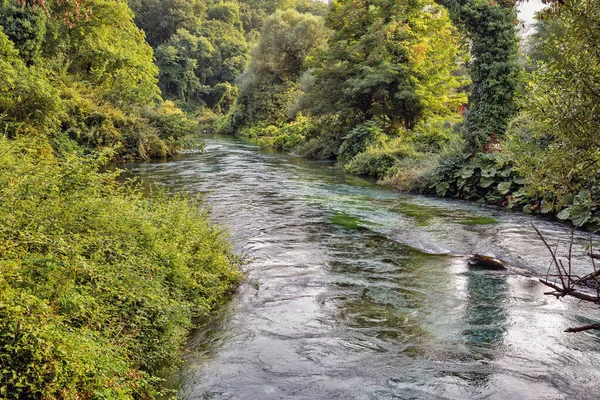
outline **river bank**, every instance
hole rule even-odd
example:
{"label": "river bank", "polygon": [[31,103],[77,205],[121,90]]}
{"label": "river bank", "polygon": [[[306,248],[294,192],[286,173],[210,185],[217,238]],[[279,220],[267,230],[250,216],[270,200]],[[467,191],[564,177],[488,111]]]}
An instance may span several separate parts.
{"label": "river bank", "polygon": [[[573,227],[586,231],[595,232],[600,228],[600,212],[593,199],[594,195],[589,191],[580,191],[571,193],[560,199],[552,192],[541,193],[532,188],[518,172],[508,156],[500,152],[487,154],[483,153],[466,154],[456,149],[452,154],[442,157],[438,154],[396,154],[398,151],[372,151],[359,169],[357,163],[339,160],[332,154],[326,160],[337,165],[339,169],[362,178],[372,180],[383,186],[403,192],[445,198],[461,199],[479,204],[487,204],[526,214],[537,215],[545,219],[569,224]],[[324,160],[311,152],[307,152],[306,144],[298,138],[291,146],[282,145],[289,141],[282,136],[266,136],[242,135],[241,138],[256,145],[308,159]]]}

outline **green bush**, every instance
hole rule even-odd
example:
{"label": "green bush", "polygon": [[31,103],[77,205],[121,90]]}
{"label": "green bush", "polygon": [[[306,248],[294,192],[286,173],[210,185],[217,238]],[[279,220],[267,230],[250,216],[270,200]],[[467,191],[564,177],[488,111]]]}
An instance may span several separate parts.
{"label": "green bush", "polygon": [[385,135],[377,123],[373,121],[368,121],[351,130],[340,147],[338,159],[343,163],[347,162],[353,157],[360,153],[365,151],[370,146],[376,146],[385,140]]}
{"label": "green bush", "polygon": [[226,296],[240,276],[224,234],[208,222],[207,212],[197,200],[158,192],[146,197],[134,188],[116,184],[115,173],[97,173],[105,159],[72,156],[56,159],[49,144],[42,139],[26,136],[10,141],[0,136],[0,256],[0,397],[11,399],[90,399],[95,398],[126,399],[155,397],[160,390],[158,375],[180,363],[180,351],[185,343],[193,318],[205,315]]}
{"label": "green bush", "polygon": [[372,176],[380,178],[388,174],[392,168],[396,165],[398,159],[384,150],[378,149],[373,150],[369,150],[358,154],[349,161],[345,166],[346,171],[354,174]]}
{"label": "green bush", "polygon": [[357,154],[343,165],[347,171],[355,174],[373,176],[379,178],[392,175],[396,172],[401,161],[408,159],[417,159],[421,156],[414,149],[411,144],[407,143],[403,138],[387,139],[382,136],[378,145],[371,145],[364,151]]}

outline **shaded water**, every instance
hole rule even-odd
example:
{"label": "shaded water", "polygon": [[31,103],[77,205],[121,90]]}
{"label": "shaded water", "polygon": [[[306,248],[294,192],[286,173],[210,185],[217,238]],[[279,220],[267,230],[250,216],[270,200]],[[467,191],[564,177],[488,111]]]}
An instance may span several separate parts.
{"label": "shaded water", "polygon": [[[208,138],[205,153],[184,155],[176,161],[127,165],[129,173],[173,190],[207,194],[215,218],[228,228],[237,251],[249,261],[245,267],[248,279],[209,330],[197,333],[191,342],[191,353],[181,378],[180,395],[185,399],[551,399],[600,399],[600,338],[589,333],[565,334],[564,328],[590,322],[586,317],[600,317],[594,306],[543,296],[545,289],[533,276],[546,274],[549,256],[529,225],[531,217],[466,203],[401,194],[338,171],[330,165],[266,151],[230,138]],[[525,270],[504,272],[469,269],[465,255],[474,253],[497,256]],[[558,224],[536,220],[536,225],[552,240],[568,241],[569,229]],[[588,268],[583,255],[588,236],[577,235],[577,270]]]}

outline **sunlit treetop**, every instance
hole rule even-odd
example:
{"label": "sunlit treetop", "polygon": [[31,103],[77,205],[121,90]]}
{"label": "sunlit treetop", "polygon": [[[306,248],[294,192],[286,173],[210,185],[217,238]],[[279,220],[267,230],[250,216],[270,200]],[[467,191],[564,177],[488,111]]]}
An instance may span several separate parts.
{"label": "sunlit treetop", "polygon": [[83,19],[88,20],[92,14],[92,8],[87,4],[88,0],[15,0],[18,5],[30,7],[34,9],[38,7],[42,9],[48,18],[52,18],[55,15],[62,15],[64,22],[72,27],[73,23]]}

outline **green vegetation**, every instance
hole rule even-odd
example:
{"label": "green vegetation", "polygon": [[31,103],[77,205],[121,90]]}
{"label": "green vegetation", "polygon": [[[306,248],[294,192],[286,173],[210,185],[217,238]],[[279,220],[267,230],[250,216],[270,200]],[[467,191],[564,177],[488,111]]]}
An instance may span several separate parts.
{"label": "green vegetation", "polygon": [[463,133],[470,151],[490,151],[504,135],[507,126],[516,113],[515,97],[519,83],[519,67],[517,59],[517,32],[515,28],[516,15],[515,2],[511,0],[501,0],[497,2],[485,0],[444,0],[443,2],[449,9],[453,18],[471,40],[471,62],[469,66],[469,75],[472,80],[472,88],[469,94],[469,110],[465,118]]}
{"label": "green vegetation", "polygon": [[333,224],[341,226],[347,229],[357,229],[359,225],[360,220],[345,213],[336,213],[330,217],[330,220]]}
{"label": "green vegetation", "polygon": [[146,159],[169,156],[178,152],[184,137],[198,130],[198,125],[171,102],[162,100],[158,83],[159,69],[153,62],[153,53],[126,2],[109,0],[78,2],[38,1],[34,8],[24,2],[1,0],[0,5],[0,221],[0,398],[13,399],[130,399],[155,398],[164,392],[161,376],[179,365],[180,355],[195,319],[208,313],[227,296],[241,276],[224,234],[209,223],[207,213],[199,200],[158,192],[146,197],[131,185],[118,185],[115,180],[117,173],[100,173],[107,162],[117,159]]}
{"label": "green vegetation", "polygon": [[[511,1],[465,0],[334,0],[331,5],[311,0],[72,0],[0,0],[0,261],[0,396],[11,398],[155,398],[160,392],[160,374],[178,363],[179,353],[194,318],[206,313],[225,296],[239,277],[223,234],[207,222],[207,215],[197,200],[157,193],[145,198],[134,188],[115,184],[114,174],[98,172],[107,161],[160,158],[176,155],[187,137],[203,129],[249,137],[258,143],[312,158],[334,159],[349,173],[371,176],[396,188],[501,205],[526,212],[552,215],[589,229],[600,229],[600,182],[599,161],[600,102],[599,33],[600,8],[595,0],[554,1],[519,54],[515,5]],[[361,221],[340,212],[330,222],[356,230]],[[496,223],[491,217],[467,216],[456,223],[475,225]],[[431,218],[418,209],[399,210],[425,225]]]}
{"label": "green vegetation", "polygon": [[207,216],[196,200],[155,193],[148,199],[134,188],[117,185],[114,180],[116,173],[97,173],[104,160],[100,157],[78,157],[74,155],[57,158],[45,139],[29,136],[14,140],[0,139],[0,234],[0,361],[2,365],[0,393],[3,398],[99,398],[122,399],[154,397],[157,393],[160,373],[179,364],[179,351],[185,343],[194,318],[205,314],[227,295],[239,277],[225,237],[222,232],[208,224]]}
{"label": "green vegetation", "polygon": [[272,15],[265,19],[248,67],[236,81],[240,91],[227,115],[215,118],[215,130],[250,138],[261,144],[296,153],[309,158],[335,159],[349,173],[377,177],[382,183],[403,189],[497,204],[526,212],[554,215],[580,226],[600,226],[597,141],[598,121],[598,36],[595,23],[598,8],[594,1],[576,0],[554,3],[539,22],[520,55],[515,4],[510,1],[465,0],[429,1],[384,0],[362,1],[337,0],[333,2],[323,20],[318,12],[310,15],[280,11],[290,6],[272,3]]}
{"label": "green vegetation", "polygon": [[460,224],[467,225],[485,225],[494,224],[498,223],[498,222],[495,218],[489,217],[478,216],[466,220],[460,221]]}
{"label": "green vegetation", "polygon": [[158,68],[154,65],[152,49],[146,44],[142,32],[134,25],[132,13],[124,2],[107,0],[92,0],[85,3],[93,8],[94,18],[75,17],[66,21],[55,19],[54,15],[62,15],[69,6],[63,2],[45,2],[47,15],[39,7],[34,9],[16,4],[10,0],[1,0],[0,5],[0,131],[9,137],[35,133],[51,138],[55,144],[71,142],[89,151],[110,147],[116,150],[114,158],[145,159],[172,155],[178,151],[182,137],[197,131],[197,124],[186,117],[170,103],[163,103],[157,83]]}

